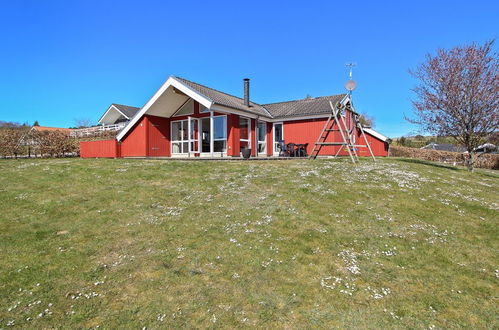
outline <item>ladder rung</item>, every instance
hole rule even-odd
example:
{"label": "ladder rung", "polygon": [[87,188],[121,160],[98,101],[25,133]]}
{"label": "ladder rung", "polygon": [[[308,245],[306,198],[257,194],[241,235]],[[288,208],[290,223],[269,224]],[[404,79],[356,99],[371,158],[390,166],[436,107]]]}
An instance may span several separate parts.
{"label": "ladder rung", "polygon": [[341,130],[335,129],[326,129],[326,131],[339,131]]}
{"label": "ladder rung", "polygon": [[320,142],[316,143],[316,145],[346,145],[346,143],[340,142]]}

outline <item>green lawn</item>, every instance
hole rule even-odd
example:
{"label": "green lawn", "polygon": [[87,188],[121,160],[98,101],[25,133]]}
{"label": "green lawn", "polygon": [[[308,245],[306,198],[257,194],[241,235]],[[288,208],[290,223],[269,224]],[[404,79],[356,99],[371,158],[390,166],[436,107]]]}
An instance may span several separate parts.
{"label": "green lawn", "polygon": [[230,162],[200,162],[135,160],[56,159],[52,160],[0,160],[0,327],[67,328],[83,327],[152,329],[168,327],[353,328],[458,328],[498,328],[499,266],[499,172],[480,170],[471,174],[462,169],[414,160],[381,159],[375,164],[366,160],[356,167],[346,160]]}

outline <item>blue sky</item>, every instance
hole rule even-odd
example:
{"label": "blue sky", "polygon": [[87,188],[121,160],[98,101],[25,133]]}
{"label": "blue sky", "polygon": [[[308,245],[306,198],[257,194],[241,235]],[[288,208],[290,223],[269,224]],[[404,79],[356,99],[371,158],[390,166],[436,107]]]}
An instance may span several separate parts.
{"label": "blue sky", "polygon": [[88,118],[96,121],[112,102],[141,107],[171,73],[241,97],[243,90],[242,78],[251,77],[251,97],[257,104],[304,98],[307,94],[318,96],[343,93],[348,73],[345,63],[353,61],[359,65],[354,69],[354,78],[359,83],[353,99],[358,110],[375,117],[377,130],[391,137],[401,136],[415,131],[414,127],[404,121],[403,116],[411,113],[411,89],[415,83],[407,72],[424,60],[424,55],[440,47],[450,47],[475,41],[481,42],[498,36],[499,18],[499,1],[396,1],[392,2],[366,1],[319,2],[310,1],[39,1],[0,1],[0,120],[24,122],[37,120],[44,126],[73,126],[75,118]]}

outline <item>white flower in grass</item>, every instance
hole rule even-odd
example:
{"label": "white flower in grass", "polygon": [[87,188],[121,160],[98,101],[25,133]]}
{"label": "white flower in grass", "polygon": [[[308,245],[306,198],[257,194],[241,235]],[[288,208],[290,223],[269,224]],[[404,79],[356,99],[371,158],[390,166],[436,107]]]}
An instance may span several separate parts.
{"label": "white flower in grass", "polygon": [[342,280],[340,277],[328,276],[321,279],[320,284],[323,288],[331,289],[335,289],[338,284],[342,282]]}

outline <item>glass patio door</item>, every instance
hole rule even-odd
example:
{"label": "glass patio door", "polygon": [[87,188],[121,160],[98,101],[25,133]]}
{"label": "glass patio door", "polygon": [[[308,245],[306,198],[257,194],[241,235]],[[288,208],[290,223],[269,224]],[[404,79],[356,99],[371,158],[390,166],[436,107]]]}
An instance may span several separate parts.
{"label": "glass patio door", "polygon": [[211,153],[211,128],[210,117],[206,117],[208,118],[204,118],[200,119],[200,123],[201,147],[201,152],[204,153]]}
{"label": "glass patio door", "polygon": [[257,150],[258,154],[264,155],[266,152],[266,137],[267,123],[265,122],[258,122],[257,129]]}
{"label": "glass patio door", "polygon": [[189,130],[188,143],[189,141],[188,150],[189,154],[194,153],[199,153],[199,121],[197,118],[188,117],[188,132]]}
{"label": "glass patio door", "polygon": [[281,146],[279,143],[279,141],[285,140],[283,138],[283,123],[274,123],[273,126],[274,137],[273,141],[274,149],[273,151],[274,155],[279,155],[279,154],[281,150]]}

